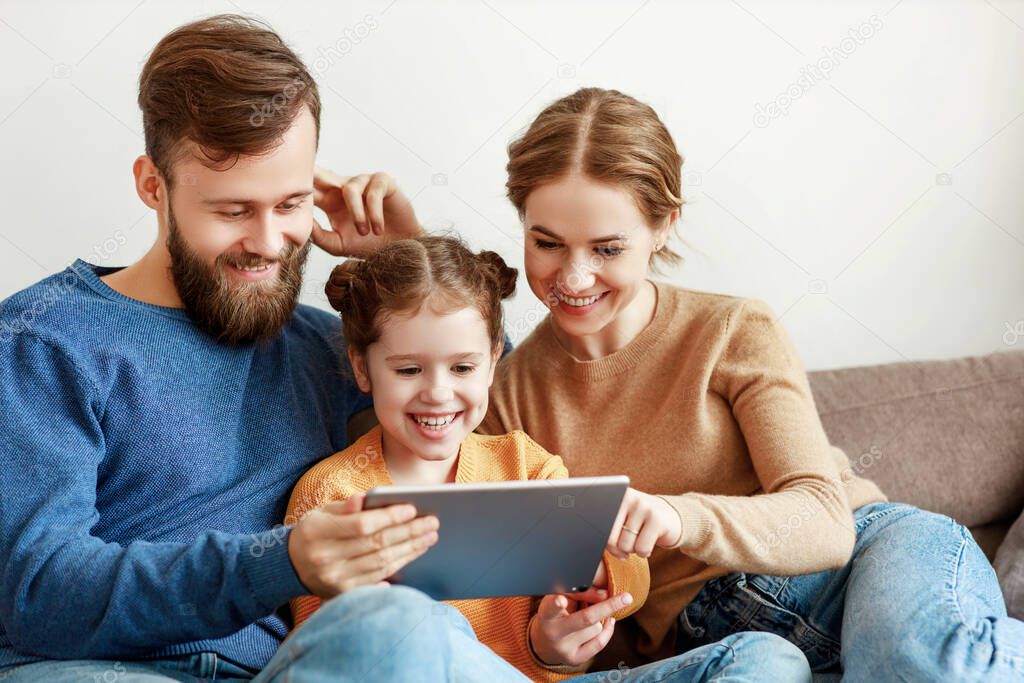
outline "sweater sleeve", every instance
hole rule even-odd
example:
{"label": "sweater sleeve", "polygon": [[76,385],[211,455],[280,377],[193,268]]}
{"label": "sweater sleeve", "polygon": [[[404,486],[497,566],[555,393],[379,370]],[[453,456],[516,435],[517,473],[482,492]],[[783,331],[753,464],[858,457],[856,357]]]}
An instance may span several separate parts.
{"label": "sweater sleeve", "polygon": [[[0,507],[0,622],[14,647],[25,653],[53,659],[107,659],[131,656],[176,643],[227,636],[269,614],[294,595],[304,592],[289,559],[287,547],[290,526],[252,535],[207,531],[190,543],[109,543],[90,533],[100,519],[96,504],[99,467],[105,456],[101,401],[88,375],[59,347],[24,331],[0,347],[0,414],[4,414],[4,429],[0,430],[0,450],[5,466]],[[53,629],[54,619],[60,619],[60,629]]]}
{"label": "sweater sleeve", "polygon": [[818,416],[806,376],[788,336],[767,305],[757,300],[743,300],[729,313],[721,354],[712,372],[711,387],[727,401],[741,431],[763,493],[751,496],[708,495],[694,492],[662,497],[676,509],[682,522],[682,533],[676,548],[701,561],[738,571],[779,575],[794,575],[841,567],[850,560],[855,541],[853,518],[830,447]]}
{"label": "sweater sleeve", "polygon": [[[299,481],[292,491],[286,510],[285,522],[293,524],[303,517],[306,513],[327,501],[320,487],[314,483],[311,475],[308,471]],[[293,598],[289,602],[293,620],[293,631],[305,622],[320,608],[322,601],[318,596],[308,594],[308,590],[304,590],[305,595],[299,595]]]}

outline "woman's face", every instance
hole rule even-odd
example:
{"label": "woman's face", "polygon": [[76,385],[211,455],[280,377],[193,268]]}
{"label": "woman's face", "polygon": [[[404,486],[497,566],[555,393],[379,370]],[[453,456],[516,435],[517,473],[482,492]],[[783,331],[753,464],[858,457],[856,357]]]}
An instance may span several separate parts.
{"label": "woman's face", "polygon": [[597,336],[633,304],[646,281],[649,259],[657,243],[663,243],[667,227],[663,227],[656,233],[649,225],[630,194],[624,188],[597,182],[583,175],[575,174],[535,188],[525,201],[524,226],[526,233],[525,260],[526,277],[534,294],[550,308],[555,324],[570,337]]}

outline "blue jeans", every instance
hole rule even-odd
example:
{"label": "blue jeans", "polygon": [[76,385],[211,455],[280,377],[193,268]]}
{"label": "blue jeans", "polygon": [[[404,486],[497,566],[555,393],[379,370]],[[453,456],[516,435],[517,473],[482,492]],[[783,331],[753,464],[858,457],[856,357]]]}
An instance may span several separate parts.
{"label": "blue jeans", "polygon": [[732,573],[710,581],[680,615],[680,648],[722,639],[734,631],[764,631],[781,635],[802,649],[814,672],[842,672],[844,681],[925,681],[990,682],[1024,680],[1024,622],[1008,617],[994,570],[966,528],[949,518],[902,504],[874,503],[855,510],[857,539],[852,559],[844,568],[801,576],[785,577]]}
{"label": "blue jeans", "polygon": [[[477,640],[468,622],[457,610],[411,589],[400,587],[364,587],[330,600],[284,642],[267,666],[256,676],[208,652],[160,661],[46,661],[16,667],[0,673],[1,683],[159,683],[204,680],[259,683],[319,683],[330,681],[484,681],[491,683],[528,680]],[[711,680],[801,682],[810,681],[810,670],[802,651],[784,639],[770,633],[739,633],[681,655],[641,667],[590,673],[571,679],[580,683],[606,683],[671,681],[690,682]]]}

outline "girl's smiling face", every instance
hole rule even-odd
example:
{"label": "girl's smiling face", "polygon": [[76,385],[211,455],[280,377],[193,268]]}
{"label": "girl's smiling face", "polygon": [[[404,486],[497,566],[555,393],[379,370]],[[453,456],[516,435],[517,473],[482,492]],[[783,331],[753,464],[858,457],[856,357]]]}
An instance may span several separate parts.
{"label": "girl's smiling face", "polygon": [[349,352],[357,382],[361,390],[372,393],[375,412],[382,427],[384,456],[390,470],[416,470],[417,460],[434,462],[448,460],[458,454],[460,443],[483,421],[488,405],[488,394],[500,348],[496,352],[479,310],[470,307],[444,312],[435,311],[429,300],[414,314],[393,314],[382,324],[378,341],[369,345],[364,356]]}
{"label": "girl's smiling face", "polygon": [[644,317],[643,313],[652,304],[646,281],[649,259],[666,237],[667,225],[658,230],[651,229],[628,190],[593,180],[583,175],[573,174],[538,187],[529,194],[525,202],[524,225],[526,231],[525,266],[527,279],[534,294],[548,305],[557,328],[573,345],[587,337],[599,346],[616,346],[611,340],[600,341],[603,336],[617,337],[623,324],[631,328]]}

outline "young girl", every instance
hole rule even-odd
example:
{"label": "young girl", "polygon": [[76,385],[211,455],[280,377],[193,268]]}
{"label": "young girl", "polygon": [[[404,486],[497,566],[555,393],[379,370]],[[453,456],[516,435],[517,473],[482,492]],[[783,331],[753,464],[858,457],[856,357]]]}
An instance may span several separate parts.
{"label": "young girl", "polygon": [[[348,499],[378,485],[561,478],[569,476],[559,457],[546,452],[521,431],[486,437],[472,433],[486,414],[495,365],[503,345],[501,300],[514,292],[516,273],[493,252],[472,253],[456,239],[428,236],[391,243],[364,260],[351,259],[334,269],[327,290],[329,301],[341,314],[351,364],[359,389],[372,394],[379,424],[347,449],[320,462],[300,479],[288,505],[289,519],[295,519],[323,503]],[[533,680],[560,680],[578,671],[610,640],[616,619],[626,617],[644,603],[649,579],[646,559],[620,552],[622,560],[605,553],[592,589],[585,594],[545,596],[536,608],[530,597],[451,601],[468,620],[479,640]],[[705,680],[737,671],[736,652],[745,653],[748,663],[772,645],[762,637],[736,638],[732,648],[694,654],[628,673],[616,670],[616,680]],[[305,596],[291,602],[296,629],[320,606],[320,598]],[[663,540],[667,531],[652,519],[642,530]],[[575,600],[595,603],[575,611]]]}
{"label": "young girl", "polygon": [[672,529],[669,542],[638,529],[631,515],[609,542],[620,550],[650,557],[651,587],[645,606],[618,631],[639,661],[726,637],[740,629],[774,632],[800,646],[816,672],[842,669],[846,680],[1019,680],[1024,678],[1024,624],[1007,616],[994,572],[968,532],[950,519],[887,501],[876,485],[855,475],[845,454],[828,443],[798,356],[774,313],[761,301],[679,288],[648,279],[650,266],[680,260],[667,244],[681,210],[681,158],[666,127],[650,107],[618,91],[582,89],[548,106],[509,149],[507,192],[525,225],[525,274],[533,292],[551,312],[497,370],[484,434],[524,429],[545,448],[560,453],[577,476],[625,472],[633,483],[626,499]]}

